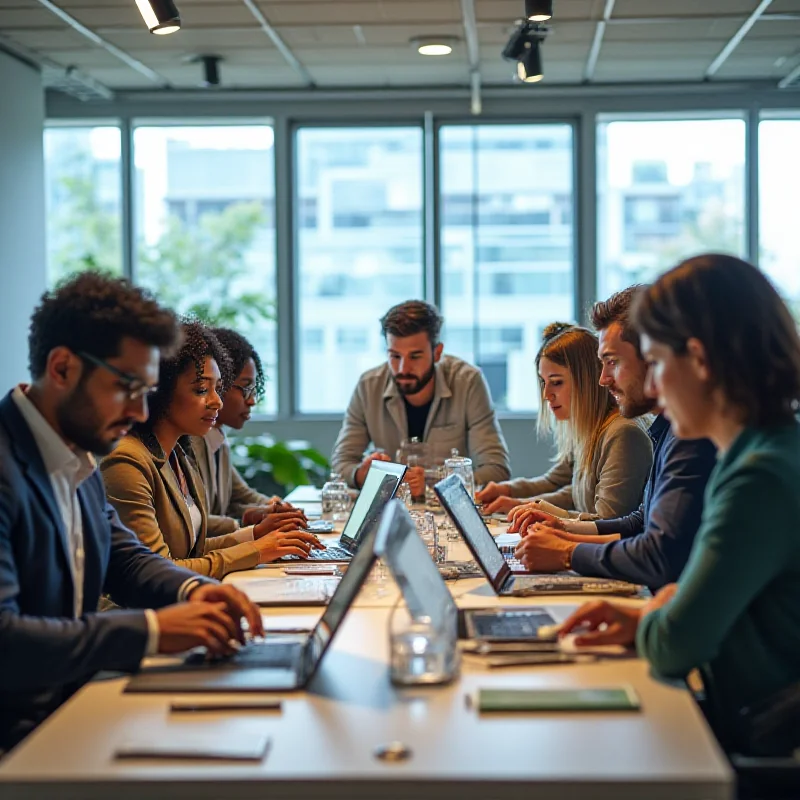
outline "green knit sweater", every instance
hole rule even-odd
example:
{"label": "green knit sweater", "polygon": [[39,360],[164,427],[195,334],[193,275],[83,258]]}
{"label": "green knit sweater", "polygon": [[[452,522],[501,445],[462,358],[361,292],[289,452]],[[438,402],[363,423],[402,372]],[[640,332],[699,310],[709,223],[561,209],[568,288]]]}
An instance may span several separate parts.
{"label": "green knit sweater", "polygon": [[680,579],[677,593],[666,606],[645,616],[639,627],[636,647],[660,675],[683,678],[693,667],[701,668],[716,712],[724,718],[800,679],[800,425],[795,424],[767,429],[746,428],[719,460],[707,485],[702,520],[688,563]]}

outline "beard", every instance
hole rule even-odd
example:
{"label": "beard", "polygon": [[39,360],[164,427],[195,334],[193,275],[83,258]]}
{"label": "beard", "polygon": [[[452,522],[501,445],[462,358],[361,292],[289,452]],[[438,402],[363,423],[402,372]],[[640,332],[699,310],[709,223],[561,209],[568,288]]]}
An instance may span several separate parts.
{"label": "beard", "polygon": [[654,399],[646,397],[643,393],[635,396],[625,393],[624,397],[616,399],[619,410],[621,416],[627,419],[637,418],[654,411],[657,404]]}
{"label": "beard", "polygon": [[[81,382],[56,410],[56,416],[59,427],[65,438],[81,449],[99,456],[109,455],[116,446],[118,439],[104,439],[102,435],[104,428],[100,415],[89,394]],[[126,418],[106,426],[105,430],[120,426],[131,427],[134,420]]]}
{"label": "beard", "polygon": [[[399,374],[392,377],[401,395],[408,396],[416,395],[426,387],[434,377],[435,373],[435,364],[431,364],[430,369],[420,377],[409,375]],[[409,383],[401,385],[398,381],[400,379],[407,379]]]}

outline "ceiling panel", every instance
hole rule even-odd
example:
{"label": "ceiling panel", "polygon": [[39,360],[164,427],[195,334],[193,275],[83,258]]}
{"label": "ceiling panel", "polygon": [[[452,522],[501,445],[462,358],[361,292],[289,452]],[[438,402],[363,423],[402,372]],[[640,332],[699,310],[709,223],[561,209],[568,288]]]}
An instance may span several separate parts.
{"label": "ceiling panel", "polygon": [[[467,86],[470,80],[460,0],[256,0],[267,19],[320,86]],[[178,88],[195,88],[201,70],[189,60],[199,54],[221,54],[224,86],[299,87],[303,82],[262,29],[242,0],[177,0],[184,26],[180,33],[165,38],[148,35],[132,0],[56,0],[63,9],[114,45],[151,67]],[[708,66],[759,3],[752,0],[617,0],[605,34],[593,78],[594,82],[702,81]],[[74,64],[112,88],[152,88],[153,84],[130,67],[65,24],[36,0],[0,0],[0,34],[64,66]],[[718,72],[716,80],[762,79],[778,80],[800,61],[800,0],[775,0]],[[554,0],[555,15],[544,47],[545,77],[543,84],[582,83],[586,60],[607,0]],[[499,55],[523,9],[523,0],[475,0],[482,83],[506,85],[515,67]],[[439,60],[420,57],[409,41],[424,34],[458,37],[453,55]]]}

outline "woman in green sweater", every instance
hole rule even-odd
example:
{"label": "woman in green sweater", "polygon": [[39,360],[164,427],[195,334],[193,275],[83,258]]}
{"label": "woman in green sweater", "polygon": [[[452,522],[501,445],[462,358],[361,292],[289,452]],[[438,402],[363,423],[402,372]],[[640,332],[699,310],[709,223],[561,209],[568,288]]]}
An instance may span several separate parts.
{"label": "woman in green sweater", "polygon": [[718,448],[718,462],[707,486],[702,522],[688,563],[678,583],[666,587],[642,609],[625,608],[606,602],[591,603],[578,610],[563,627],[562,635],[583,628],[575,644],[633,643],[659,675],[682,678],[695,667],[702,671],[708,697],[710,717],[718,732],[728,734],[722,743],[741,748],[746,735],[736,722],[742,709],[757,705],[800,679],[800,427],[796,418],[800,397],[800,339],[792,316],[768,280],[754,267],[731,256],[707,255],[685,261],[640,293],[633,319],[641,335],[641,348],[650,365],[649,381],[677,436],[684,438],[709,437]]}

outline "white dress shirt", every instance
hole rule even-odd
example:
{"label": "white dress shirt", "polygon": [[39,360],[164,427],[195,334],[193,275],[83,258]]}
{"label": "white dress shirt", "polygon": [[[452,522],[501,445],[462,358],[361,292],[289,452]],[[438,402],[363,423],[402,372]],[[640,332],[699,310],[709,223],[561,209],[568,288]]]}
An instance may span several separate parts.
{"label": "white dress shirt", "polygon": [[[85,560],[82,512],[77,492],[78,486],[96,470],[96,461],[91,454],[77,448],[70,448],[51,426],[37,408],[26,396],[27,386],[18,384],[11,395],[30,429],[47,471],[67,536],[70,568],[73,585],[73,614],[75,618],[82,617],[83,611]],[[146,656],[158,653],[159,631],[157,616],[152,609],[145,609],[148,631]]]}

